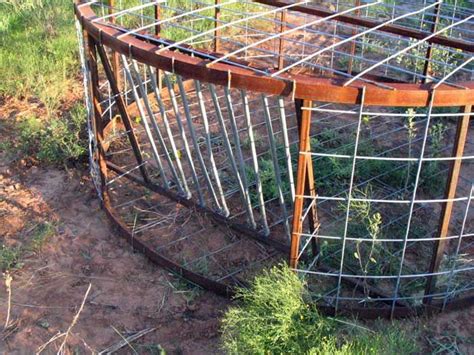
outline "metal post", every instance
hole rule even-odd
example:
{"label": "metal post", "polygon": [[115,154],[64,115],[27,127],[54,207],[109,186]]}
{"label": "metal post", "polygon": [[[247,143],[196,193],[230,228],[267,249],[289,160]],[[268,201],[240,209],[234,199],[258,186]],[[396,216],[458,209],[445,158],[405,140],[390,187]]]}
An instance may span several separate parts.
{"label": "metal post", "polygon": [[[283,36],[279,36],[279,47],[278,66],[278,70],[282,70],[285,66],[284,59],[283,50],[284,52],[284,41]],[[280,33],[284,32],[286,29],[286,17],[287,13],[285,9],[281,12],[280,21],[281,21],[280,28]]]}
{"label": "metal post", "polygon": [[[426,83],[428,78],[427,77],[429,74],[431,66],[430,63],[433,53],[433,44],[429,42],[427,51],[425,56],[425,60],[423,72],[423,83]],[[439,20],[441,8],[441,3],[440,3],[435,6],[435,13],[433,17],[432,24],[430,30],[431,33],[435,33],[436,31]]]}
{"label": "metal post", "polygon": [[104,49],[101,45],[96,45],[97,50],[99,54],[104,70],[111,87],[113,95],[114,95],[119,112],[126,130],[138,165],[143,178],[146,183],[150,182],[147,172],[144,165],[145,164],[143,158],[137,138],[135,135],[133,127],[122,96],[120,91],[115,80],[111,66]]}
{"label": "metal post", "polygon": [[[305,181],[305,187],[304,191],[305,195],[310,196],[316,199],[316,191],[314,173],[311,155],[309,155],[306,161],[307,165],[307,178]],[[316,202],[312,203],[307,201],[306,207],[310,207],[310,211],[308,215],[309,227],[309,231],[313,236],[319,227],[319,219],[317,213],[317,206]],[[296,115],[298,127],[299,132],[301,133],[301,128],[303,116],[308,111],[311,119],[311,110],[303,110],[303,108],[311,109],[313,103],[310,101],[306,104],[300,99],[295,100]],[[319,250],[317,243],[317,241],[314,237],[311,242],[313,254],[314,257],[318,254]],[[307,141],[307,146],[304,151],[311,152],[311,141],[309,138]]]}
{"label": "metal post", "polygon": [[[352,74],[353,68],[353,60],[355,55],[356,47],[356,42],[357,41],[353,40],[351,46],[351,48],[349,60],[347,72],[348,74]],[[361,0],[356,0],[355,2],[355,6],[358,7],[361,5]],[[355,36],[357,33],[357,27],[355,27],[352,31],[352,36]],[[357,9],[355,12],[355,16],[359,17],[360,15],[361,10]]]}
{"label": "metal post", "polygon": [[[159,4],[158,3],[154,5],[154,14],[157,24],[155,27],[155,34],[158,38],[159,37],[161,30],[161,25],[157,23],[160,21],[161,15],[161,9]],[[162,89],[163,82],[162,77],[163,79],[163,74],[162,70],[158,69],[156,75],[156,79],[160,92]]]}
{"label": "metal post", "polygon": [[302,219],[304,203],[304,196],[307,185],[308,157],[310,160],[310,155],[304,153],[309,153],[308,149],[310,145],[311,110],[302,110],[302,107],[311,107],[312,103],[308,100],[301,100],[297,99],[295,103],[298,121],[299,133],[299,151],[296,186],[293,219],[291,242],[289,263],[291,268],[297,268],[298,260],[300,239],[303,227],[303,221]]}
{"label": "metal post", "polygon": [[161,16],[161,11],[159,3],[156,3],[154,6],[154,14],[155,20],[157,24],[155,26],[155,35],[158,37],[161,31],[161,26],[159,23]]}
{"label": "metal post", "polygon": [[[464,113],[466,114],[459,118],[452,156],[457,159],[452,161],[448,176],[444,199],[449,200],[444,203],[441,214],[439,229],[439,239],[435,241],[429,272],[431,274],[436,273],[439,269],[440,264],[446,247],[449,228],[454,202],[451,200],[455,198],[461,167],[464,150],[468,135],[472,106],[469,105],[464,107]],[[432,301],[432,296],[436,283],[436,277],[431,275],[427,277],[425,292],[424,304],[430,304]]]}
{"label": "metal post", "polygon": [[[220,38],[219,40],[220,34],[220,30],[218,29],[219,25],[219,20],[221,12],[220,7],[216,7],[215,9],[214,18],[214,25],[215,29],[214,34],[214,42],[213,46],[214,48],[214,52],[218,52],[220,48]],[[221,0],[215,0],[215,5],[219,5],[221,2]]]}
{"label": "metal post", "polygon": [[87,55],[87,60],[91,78],[92,99],[94,115],[94,131],[97,143],[98,160],[98,164],[100,172],[101,184],[102,199],[107,188],[107,170],[105,152],[103,144],[104,138],[104,130],[102,118],[102,109],[99,102],[99,81],[97,61],[97,54],[95,48],[95,40],[89,35],[85,34],[87,41],[87,47],[86,51]]}
{"label": "metal post", "polygon": [[[120,63],[119,54],[113,50],[112,55],[112,66],[114,74],[115,79],[118,87],[120,88],[121,87],[120,68]],[[115,0],[109,0],[109,14],[113,14],[114,12],[115,4]],[[111,16],[113,17],[110,17],[110,22],[114,25],[116,21],[115,16]]]}

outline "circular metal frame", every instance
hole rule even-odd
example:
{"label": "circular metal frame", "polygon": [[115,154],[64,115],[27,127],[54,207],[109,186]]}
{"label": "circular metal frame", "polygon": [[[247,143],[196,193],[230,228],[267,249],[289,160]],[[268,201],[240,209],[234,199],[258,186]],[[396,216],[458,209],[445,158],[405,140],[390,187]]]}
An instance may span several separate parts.
{"label": "circular metal frame", "polygon": [[[384,78],[374,77],[371,83],[356,81],[349,86],[344,85],[345,80],[338,78],[319,78],[295,74],[283,74],[277,77],[270,76],[276,69],[260,68],[270,75],[259,74],[253,69],[221,62],[211,65],[205,50],[194,50],[188,54],[185,49],[161,51],[163,43],[159,36],[143,38],[136,34],[124,34],[123,30],[95,21],[98,17],[88,2],[76,0],[75,13],[94,53],[96,47],[104,65],[105,47],[117,54],[151,67],[183,77],[226,88],[290,98],[299,102],[303,122],[310,109],[312,101],[347,105],[405,107],[471,107],[474,102],[474,82],[460,82],[461,89],[448,84],[424,83],[419,84],[390,82],[391,89],[383,88],[389,82]],[[212,212],[189,199],[171,194],[165,189],[109,162],[104,158],[108,148],[103,142],[114,120],[100,122],[96,119],[98,141],[95,155],[102,182],[101,197],[108,216],[118,230],[134,248],[142,252],[154,262],[184,277],[194,283],[220,294],[230,296],[234,294],[232,286],[206,277],[187,268],[155,251],[153,247],[135,237],[133,231],[123,222],[111,203],[104,176],[107,170],[112,171],[151,191],[168,197],[187,207],[196,209],[223,223],[229,222],[225,217]],[[447,305],[442,300],[410,307],[393,302],[393,307],[376,308],[319,306],[322,312],[328,314],[354,314],[366,318],[389,317],[405,317],[427,312],[434,312],[445,308],[452,309],[474,304],[474,295],[468,292],[464,297],[456,299]],[[295,251],[284,243],[266,238],[244,225],[231,223],[232,228],[273,247],[280,252],[295,256]],[[464,50],[472,53],[474,49],[473,43],[434,35],[428,42]],[[399,35],[422,39],[430,35],[411,29],[388,25],[381,30]],[[354,16],[341,15],[335,19],[344,23],[374,28],[379,23]],[[326,16],[330,12],[308,6],[302,6],[291,9],[316,16]],[[289,6],[290,1],[261,1],[257,2],[277,7]],[[306,149],[300,134],[300,153]],[[303,168],[298,173],[297,181],[306,173]],[[92,97],[97,88],[92,84]],[[127,131],[134,131],[123,122]],[[110,65],[108,71],[110,76],[112,71]],[[122,106],[123,111],[131,108]],[[298,167],[307,164],[299,162]],[[301,190],[299,195],[303,196],[305,192]],[[357,279],[349,282],[358,283]]]}

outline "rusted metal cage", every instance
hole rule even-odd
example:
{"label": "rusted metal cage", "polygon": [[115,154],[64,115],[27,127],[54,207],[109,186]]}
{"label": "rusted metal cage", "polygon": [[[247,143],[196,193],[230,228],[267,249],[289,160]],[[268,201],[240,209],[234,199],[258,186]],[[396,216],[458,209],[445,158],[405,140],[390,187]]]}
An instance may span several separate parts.
{"label": "rusted metal cage", "polygon": [[398,317],[473,303],[473,240],[474,148],[471,120],[474,97],[474,25],[473,4],[470,0],[438,1],[326,1],[112,0],[94,1],[76,0],[75,9],[89,119],[91,173],[107,214],[129,242],[155,262],[210,290],[231,295],[235,286],[243,286],[262,268],[286,260],[306,280],[310,293],[322,311],[332,314],[350,313],[366,317]]}

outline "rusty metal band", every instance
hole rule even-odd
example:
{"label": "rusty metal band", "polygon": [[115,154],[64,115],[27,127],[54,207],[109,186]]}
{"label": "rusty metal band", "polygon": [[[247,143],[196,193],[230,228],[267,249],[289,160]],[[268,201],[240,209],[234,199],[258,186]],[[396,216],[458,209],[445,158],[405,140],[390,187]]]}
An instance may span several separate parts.
{"label": "rusty metal band", "polygon": [[[76,16],[80,21],[85,31],[96,40],[116,52],[132,57],[140,62],[162,70],[176,73],[186,78],[190,78],[213,84],[271,95],[287,96],[294,95],[295,98],[308,100],[346,104],[357,104],[361,85],[366,87],[365,106],[399,106],[424,107],[428,105],[431,91],[435,83],[416,84],[390,83],[394,90],[388,90],[371,83],[356,83],[352,86],[343,86],[344,79],[334,78],[317,78],[300,75],[293,75],[285,74],[278,78],[261,75],[250,69],[243,68],[220,62],[210,67],[206,66],[208,61],[176,51],[166,51],[157,53],[159,46],[131,35],[116,38],[123,32],[117,29],[91,21],[97,17],[91,6],[85,3],[75,2],[75,8]],[[437,107],[456,106],[463,106],[474,104],[474,82],[460,82],[466,89],[460,89],[444,84],[437,88],[437,95],[433,105]]]}

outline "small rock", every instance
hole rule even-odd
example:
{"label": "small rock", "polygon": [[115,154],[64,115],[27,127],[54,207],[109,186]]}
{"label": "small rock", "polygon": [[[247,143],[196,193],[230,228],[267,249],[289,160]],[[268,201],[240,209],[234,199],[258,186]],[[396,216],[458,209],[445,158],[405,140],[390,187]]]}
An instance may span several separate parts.
{"label": "small rock", "polygon": [[41,327],[45,329],[48,329],[50,325],[48,321],[43,319],[42,319],[40,320],[39,320],[37,324]]}

